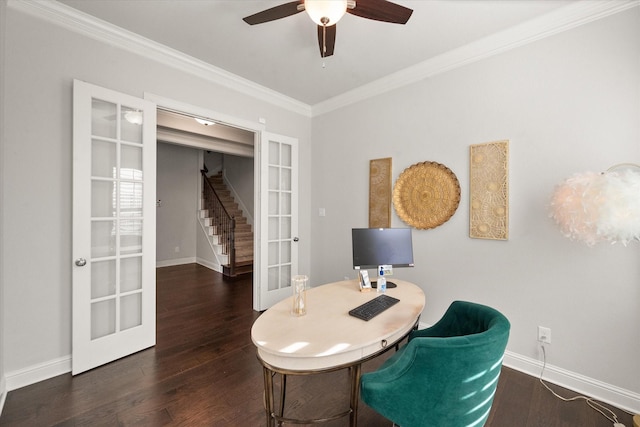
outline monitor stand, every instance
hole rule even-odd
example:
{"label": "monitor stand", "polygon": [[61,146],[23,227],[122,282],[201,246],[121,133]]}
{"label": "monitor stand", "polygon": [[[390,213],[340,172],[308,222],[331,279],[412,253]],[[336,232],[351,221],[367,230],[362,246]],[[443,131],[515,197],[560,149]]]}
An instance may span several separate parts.
{"label": "monitor stand", "polygon": [[[386,285],[387,289],[394,288],[398,286],[394,283],[390,281],[387,281]],[[372,288],[376,289],[377,287],[377,281],[371,281],[371,284]]]}

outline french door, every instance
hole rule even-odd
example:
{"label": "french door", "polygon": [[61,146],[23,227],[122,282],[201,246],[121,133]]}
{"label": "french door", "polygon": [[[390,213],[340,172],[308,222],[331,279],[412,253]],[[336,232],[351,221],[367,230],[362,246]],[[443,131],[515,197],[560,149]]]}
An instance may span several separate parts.
{"label": "french door", "polygon": [[72,374],[77,374],[151,346],[155,345],[155,235],[156,137],[156,105],[151,102],[78,81],[74,81],[73,106],[73,205],[72,340]]}
{"label": "french door", "polygon": [[260,216],[260,233],[256,251],[257,271],[259,283],[258,292],[254,292],[254,308],[261,311],[291,295],[291,276],[298,274],[298,139],[262,132],[257,154],[260,162],[259,184],[255,188],[260,188],[258,204]]}

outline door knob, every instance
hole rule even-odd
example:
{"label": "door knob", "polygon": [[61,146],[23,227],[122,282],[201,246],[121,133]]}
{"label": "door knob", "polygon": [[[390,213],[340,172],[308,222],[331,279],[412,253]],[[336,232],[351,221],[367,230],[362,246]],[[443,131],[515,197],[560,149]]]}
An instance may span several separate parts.
{"label": "door knob", "polygon": [[75,265],[80,267],[85,266],[87,262],[86,259],[82,258],[79,258],[75,260]]}
{"label": "door knob", "polygon": [[293,240],[294,242],[298,242],[299,240],[299,238],[298,237],[294,237]]}

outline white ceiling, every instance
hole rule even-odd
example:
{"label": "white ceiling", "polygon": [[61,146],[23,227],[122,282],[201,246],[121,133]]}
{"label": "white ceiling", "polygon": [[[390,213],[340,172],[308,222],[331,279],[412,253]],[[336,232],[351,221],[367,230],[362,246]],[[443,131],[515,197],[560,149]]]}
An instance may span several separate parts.
{"label": "white ceiling", "polygon": [[314,105],[380,79],[393,73],[414,66],[483,38],[569,6],[577,0],[400,0],[394,1],[415,11],[406,25],[389,24],[365,19],[346,14],[338,24],[334,56],[323,59],[319,55],[315,24],[303,13],[268,23],[251,26],[242,21],[244,17],[288,1],[288,0],[59,0],[64,4],[261,85],[308,105]]}

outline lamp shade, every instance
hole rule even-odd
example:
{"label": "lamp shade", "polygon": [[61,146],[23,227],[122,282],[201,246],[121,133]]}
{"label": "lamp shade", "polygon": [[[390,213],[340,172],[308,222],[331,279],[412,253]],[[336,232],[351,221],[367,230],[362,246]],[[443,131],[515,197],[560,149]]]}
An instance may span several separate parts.
{"label": "lamp shade", "polygon": [[556,187],[551,200],[551,216],[560,227],[563,234],[570,238],[582,241],[590,246],[602,241],[619,242],[625,245],[630,242],[640,240],[640,171],[628,170],[621,171],[608,171],[600,174],[589,172],[574,175]]}
{"label": "lamp shade", "polygon": [[597,184],[601,177],[598,173],[588,172],[587,173],[575,174],[556,187],[551,199],[551,216],[560,228],[563,235],[574,240],[582,241],[591,247],[602,239],[597,230],[597,224],[602,197]]}
{"label": "lamp shade", "polygon": [[305,10],[313,21],[317,24],[323,26],[330,26],[336,24],[346,12],[347,6],[347,0],[304,0]]}

